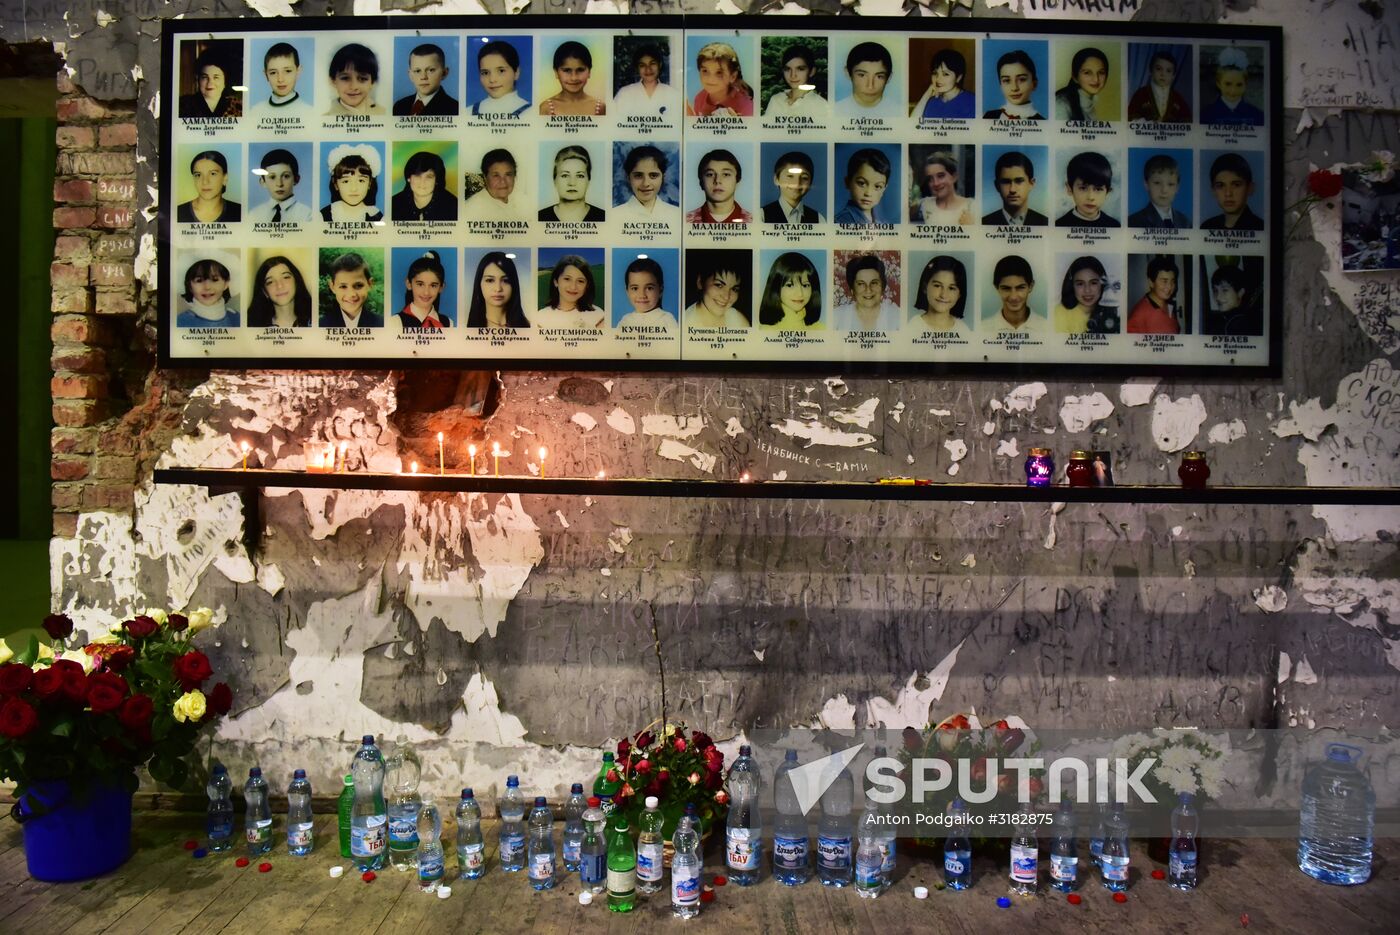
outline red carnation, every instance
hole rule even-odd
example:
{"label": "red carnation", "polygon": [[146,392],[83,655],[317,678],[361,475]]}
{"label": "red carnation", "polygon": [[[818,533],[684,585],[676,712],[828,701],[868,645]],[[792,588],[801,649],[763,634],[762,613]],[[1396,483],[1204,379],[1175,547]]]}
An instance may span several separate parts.
{"label": "red carnation", "polygon": [[120,707],[127,696],[128,686],[124,678],[117,674],[100,672],[91,674],[88,680],[87,702],[94,714],[103,714],[111,712]]}
{"label": "red carnation", "polygon": [[644,730],[636,736],[636,746],[641,749],[646,749],[650,747],[654,741],[655,737],[651,731]]}
{"label": "red carnation", "polygon": [[74,632],[74,622],[65,614],[49,614],[45,618],[41,626],[53,640],[66,640]]}
{"label": "red carnation", "polygon": [[19,663],[7,663],[0,666],[0,695],[18,695],[29,689],[33,681],[34,674],[29,666]]}
{"label": "red carnation", "polygon": [[617,745],[617,759],[621,760],[626,758],[630,754],[631,746],[629,739],[623,738]]}
{"label": "red carnation", "polygon": [[143,694],[134,694],[123,702],[117,717],[122,725],[132,732],[137,732],[147,728],[154,712],[154,705],[151,698]]}
{"label": "red carnation", "polygon": [[57,674],[60,680],[60,689],[62,694],[67,700],[77,704],[85,704],[87,693],[87,676],[82,665],[75,661],[60,659],[52,663],[49,669]]}
{"label": "red carnation", "polygon": [[1333,198],[1341,192],[1343,185],[1342,175],[1328,170],[1316,170],[1309,173],[1307,179],[1309,188],[1312,194],[1322,199]]}
{"label": "red carnation", "polygon": [[29,734],[38,724],[39,718],[32,705],[20,698],[9,698],[0,707],[0,734],[12,740],[18,740]]}
{"label": "red carnation", "polygon": [[166,627],[173,632],[181,632],[187,629],[189,625],[189,621],[187,616],[179,613],[172,613],[168,615]]}
{"label": "red carnation", "polygon": [[692,745],[702,751],[713,746],[713,742],[710,736],[700,731],[692,731]]}
{"label": "red carnation", "polygon": [[190,651],[175,659],[172,664],[172,669],[176,678],[181,682],[182,688],[186,692],[198,689],[203,682],[213,674],[208,658],[202,653],[198,651]]}
{"label": "red carnation", "polygon": [[123,626],[128,634],[133,638],[142,639],[152,636],[158,631],[158,625],[154,619],[144,614],[131,620],[126,621]]}
{"label": "red carnation", "polygon": [[233,694],[230,687],[225,683],[221,682],[215,684],[207,696],[207,709],[214,715],[225,715],[230,711],[233,699]]}

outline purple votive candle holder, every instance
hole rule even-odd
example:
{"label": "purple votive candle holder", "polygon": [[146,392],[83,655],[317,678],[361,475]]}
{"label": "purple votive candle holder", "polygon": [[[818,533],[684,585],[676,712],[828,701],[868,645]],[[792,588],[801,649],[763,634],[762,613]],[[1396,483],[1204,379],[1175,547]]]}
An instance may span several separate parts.
{"label": "purple votive candle holder", "polygon": [[1031,487],[1047,487],[1052,484],[1055,468],[1054,460],[1052,451],[1047,448],[1034,447],[1029,449],[1025,464],[1026,484]]}

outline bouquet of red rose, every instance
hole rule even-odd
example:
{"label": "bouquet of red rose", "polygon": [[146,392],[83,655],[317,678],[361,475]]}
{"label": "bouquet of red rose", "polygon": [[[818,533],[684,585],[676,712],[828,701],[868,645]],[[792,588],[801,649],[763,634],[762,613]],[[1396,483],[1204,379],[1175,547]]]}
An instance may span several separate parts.
{"label": "bouquet of red rose", "polygon": [[54,642],[47,646],[35,638],[17,652],[0,640],[0,778],[15,781],[17,797],[22,797],[32,782],[63,779],[77,784],[96,779],[119,779],[135,790],[135,769],[146,764],[153,779],[178,789],[189,775],[186,761],[203,727],[231,710],[233,695],[224,681],[205,687],[214,676],[208,657],[191,646],[194,635],[212,625],[213,612],[204,607],[188,614],[148,611],[77,647],[68,646],[75,624],[64,614],[49,615],[42,625]]}
{"label": "bouquet of red rose", "polygon": [[656,796],[665,821],[662,831],[668,844],[688,804],[695,804],[704,832],[726,817],[728,796],[724,789],[724,756],[706,733],[692,730],[688,734],[684,723],[669,723],[657,734],[658,720],[630,738],[621,739],[617,747],[616,767],[622,786],[615,800],[617,809],[627,816],[630,828],[637,829],[647,796]]}

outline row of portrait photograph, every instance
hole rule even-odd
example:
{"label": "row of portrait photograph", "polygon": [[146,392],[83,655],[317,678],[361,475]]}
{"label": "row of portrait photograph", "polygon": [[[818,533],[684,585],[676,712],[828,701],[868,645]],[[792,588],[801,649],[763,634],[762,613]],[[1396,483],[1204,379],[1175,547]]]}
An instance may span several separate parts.
{"label": "row of portrait photograph", "polygon": [[434,335],[471,329],[530,331],[543,343],[606,330],[663,342],[661,350],[675,354],[682,331],[744,332],[753,329],[793,332],[1016,337],[1022,335],[1224,335],[1261,338],[1266,331],[1265,262],[1262,257],[1232,254],[1030,252],[854,250],[715,249],[550,247],[511,251],[454,247],[306,248],[270,246],[237,250],[181,249],[170,274],[175,331],[192,339],[260,329],[283,339],[311,329],[343,329],[362,334]]}
{"label": "row of portrait photograph", "polygon": [[725,142],[631,141],[468,145],[438,140],[326,142],[181,144],[175,150],[175,234],[181,225],[198,225],[197,236],[209,232],[209,225],[398,224],[421,222],[648,222],[671,225],[824,224],[861,227],[900,225],[1174,229],[1230,232],[1255,238],[1266,229],[1267,162],[1264,150],[1154,147],[1098,148],[1027,145],[977,145],[938,140],[917,143]]}
{"label": "row of portrait photograph", "polygon": [[850,31],[802,36],[751,33],[638,35],[600,30],[420,32],[405,36],[368,29],[346,43],[344,34],[320,32],[180,38],[174,75],[178,117],[186,123],[231,124],[246,116],[291,118],[292,122],[346,117],[493,120],[654,117],[674,126],[685,118],[729,117],[840,123],[856,118],[898,123],[932,120],[986,120],[1263,126],[1269,105],[1265,46],[1260,43],[1184,40],[1132,41],[1110,36],[1044,39],[1012,34],[896,34]]}

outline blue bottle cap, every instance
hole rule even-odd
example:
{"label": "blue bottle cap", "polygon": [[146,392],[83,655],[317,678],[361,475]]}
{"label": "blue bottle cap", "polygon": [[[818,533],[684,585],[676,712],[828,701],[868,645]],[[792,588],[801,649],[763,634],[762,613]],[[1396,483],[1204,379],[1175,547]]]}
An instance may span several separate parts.
{"label": "blue bottle cap", "polygon": [[507,787],[518,787],[519,783],[518,777],[515,775],[509,775],[507,779]]}
{"label": "blue bottle cap", "polygon": [[1179,802],[1184,805],[1191,804],[1194,798],[1193,793],[1183,792],[1179,794]]}
{"label": "blue bottle cap", "polygon": [[604,762],[614,762],[614,754],[610,751],[603,753],[603,758]]}
{"label": "blue bottle cap", "polygon": [[472,799],[474,796],[472,787],[466,787],[461,790],[461,799]]}
{"label": "blue bottle cap", "polygon": [[745,744],[740,746],[739,751],[739,756],[751,756],[751,748],[749,744]]}
{"label": "blue bottle cap", "polygon": [[249,778],[260,778],[262,774],[260,767],[252,767],[249,771]]}
{"label": "blue bottle cap", "polygon": [[571,789],[571,794],[581,794],[583,791],[583,787],[582,783],[576,783],[578,782],[572,784]]}
{"label": "blue bottle cap", "polygon": [[1009,908],[1011,905],[1011,900],[1007,897],[1004,896],[997,899],[997,906],[1001,908]]}
{"label": "blue bottle cap", "polygon": [[785,760],[788,761],[796,762],[798,758],[796,749],[787,749],[785,755]]}
{"label": "blue bottle cap", "polygon": [[304,769],[295,769],[294,772],[294,779],[300,780],[301,779],[305,779],[306,774]]}
{"label": "blue bottle cap", "polygon": [[220,775],[224,775],[228,772],[226,768],[222,763],[214,765],[211,775],[217,776]]}
{"label": "blue bottle cap", "polygon": [[373,734],[367,734],[362,736],[362,744],[367,746],[375,744],[375,738]]}
{"label": "blue bottle cap", "polygon": [[546,807],[547,802],[545,796],[535,796],[534,806],[538,808]]}

